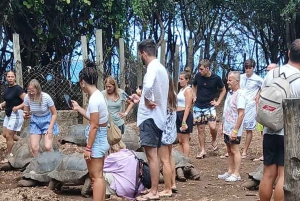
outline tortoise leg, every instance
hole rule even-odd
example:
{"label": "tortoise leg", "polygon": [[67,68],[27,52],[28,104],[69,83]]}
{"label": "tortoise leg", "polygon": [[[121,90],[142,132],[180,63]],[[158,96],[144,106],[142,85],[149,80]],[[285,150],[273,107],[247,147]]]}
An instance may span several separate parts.
{"label": "tortoise leg", "polygon": [[9,164],[11,163],[6,162],[8,163],[4,163],[1,168],[0,170],[5,171],[9,171],[13,170],[13,167]]}
{"label": "tortoise leg", "polygon": [[56,190],[61,191],[62,186],[61,182],[58,181],[54,179],[51,179],[48,186],[50,190]]}
{"label": "tortoise leg", "polygon": [[178,168],[176,169],[177,179],[180,181],[185,182],[186,180],[185,176],[184,175],[183,169],[182,168]]}
{"label": "tortoise leg", "polygon": [[88,174],[85,179],[85,181],[81,191],[81,195],[84,197],[89,197],[88,192],[91,188],[91,185],[92,183],[90,178]]}
{"label": "tortoise leg", "polygon": [[18,182],[18,186],[23,187],[32,187],[37,185],[37,182],[31,179],[23,179]]}
{"label": "tortoise leg", "polygon": [[200,180],[200,173],[198,172],[199,171],[194,168],[193,167],[190,171],[191,178],[194,180]]}

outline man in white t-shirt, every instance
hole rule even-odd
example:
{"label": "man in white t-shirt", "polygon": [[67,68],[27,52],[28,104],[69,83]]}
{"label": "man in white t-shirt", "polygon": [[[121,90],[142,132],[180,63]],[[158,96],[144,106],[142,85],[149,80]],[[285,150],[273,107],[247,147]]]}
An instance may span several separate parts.
{"label": "man in white t-shirt", "polygon": [[239,173],[241,164],[241,156],[239,148],[239,145],[241,141],[241,137],[243,132],[243,125],[242,127],[244,117],[244,113],[246,102],[245,95],[239,84],[240,82],[240,73],[236,71],[231,71],[228,76],[228,87],[230,90],[227,95],[224,106],[222,121],[219,128],[219,134],[224,134],[224,141],[227,147],[228,159],[228,171],[221,175],[217,175],[219,179],[223,179],[228,182],[234,182],[242,180]]}
{"label": "man in white t-shirt", "polygon": [[[284,129],[278,131],[274,131],[266,127],[264,129],[263,147],[264,167],[263,176],[259,187],[259,191],[260,201],[270,201],[272,196],[273,190],[273,184],[277,178],[277,181],[274,192],[274,201],[283,201],[284,199],[283,182],[284,184]],[[296,39],[291,45],[291,47],[288,53],[289,59],[288,63],[285,65],[280,67],[280,73],[284,73],[286,77],[288,77],[296,73],[300,73],[300,39]],[[291,98],[300,98],[300,79],[297,79],[290,84]],[[274,70],[270,70],[266,76],[262,88],[269,85],[274,76]]]}
{"label": "man in white t-shirt", "polygon": [[240,87],[244,90],[246,98],[246,104],[244,121],[244,125],[243,125],[246,131],[246,137],[245,146],[243,150],[242,157],[242,158],[246,158],[249,147],[252,140],[253,132],[253,130],[255,130],[257,124],[255,119],[256,115],[256,103],[258,102],[259,98],[259,94],[263,80],[261,77],[254,73],[255,63],[254,59],[249,59],[244,62],[245,73],[241,75]]}
{"label": "man in white t-shirt", "polygon": [[143,64],[147,66],[147,71],[144,77],[143,84],[143,89],[139,104],[137,118],[137,124],[140,129],[140,141],[145,150],[149,165],[151,178],[151,188],[147,194],[139,197],[135,200],[150,200],[159,199],[158,189],[159,175],[159,166],[158,149],[161,145],[162,134],[167,117],[167,104],[169,81],[167,71],[163,65],[156,59],[156,43],[152,40],[148,39],[141,42],[138,46],[139,57],[142,59]]}

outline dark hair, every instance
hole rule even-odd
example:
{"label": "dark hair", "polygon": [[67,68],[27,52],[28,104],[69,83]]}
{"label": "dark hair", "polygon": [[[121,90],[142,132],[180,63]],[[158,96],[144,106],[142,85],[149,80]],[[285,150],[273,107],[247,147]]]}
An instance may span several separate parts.
{"label": "dark hair", "polygon": [[255,63],[254,59],[247,59],[244,64],[244,67],[251,67],[255,68],[256,63]]}
{"label": "dark hair", "polygon": [[156,56],[156,46],[155,42],[151,39],[146,39],[148,40],[145,40],[139,43],[138,46],[138,51],[140,52],[144,51],[145,52],[150,56]]}
{"label": "dark hair", "polygon": [[16,72],[14,70],[10,70],[6,72],[5,75],[6,77],[8,73],[11,72],[13,73],[16,78]]}
{"label": "dark hair", "polygon": [[85,67],[80,71],[79,75],[79,79],[80,81],[83,80],[89,84],[92,85],[97,85],[98,77],[98,72],[94,63],[92,62],[87,62]]}
{"label": "dark hair", "polygon": [[190,80],[191,78],[191,68],[190,67],[186,67],[184,70],[184,71],[181,72],[180,75],[184,75],[185,79],[186,79]]}
{"label": "dark hair", "polygon": [[300,39],[295,39],[297,40],[294,40],[292,44],[291,43],[289,58],[292,62],[295,62],[300,63]]}
{"label": "dark hair", "polygon": [[202,59],[199,63],[198,67],[199,69],[201,65],[202,65],[207,68],[210,68],[211,63],[210,62],[208,59]]}
{"label": "dark hair", "polygon": [[168,74],[169,80],[169,84],[168,99],[168,107],[172,109],[172,110],[176,110],[177,104],[177,96],[175,94],[174,88],[174,84],[172,79],[170,75],[171,74]]}

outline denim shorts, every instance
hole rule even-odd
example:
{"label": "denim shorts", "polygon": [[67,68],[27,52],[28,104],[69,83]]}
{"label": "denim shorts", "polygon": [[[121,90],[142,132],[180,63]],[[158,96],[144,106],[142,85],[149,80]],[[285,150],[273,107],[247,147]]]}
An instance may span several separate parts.
{"label": "denim shorts", "polygon": [[216,121],[216,110],[214,106],[207,108],[199,108],[196,106],[193,107],[193,112],[194,124],[197,125],[201,125],[209,123],[207,122],[212,122]]}
{"label": "denim shorts", "polygon": [[[47,131],[49,127],[51,121],[52,115],[50,112],[49,113],[43,116],[37,116],[33,114],[32,113],[30,120],[30,134],[37,134],[41,135],[46,134]],[[54,135],[58,135],[59,133],[59,128],[56,122],[55,123],[53,129],[53,133]]]}
{"label": "denim shorts", "polygon": [[[110,146],[107,139],[107,127],[99,127],[97,131],[95,139],[91,149],[92,149],[91,156],[93,158],[103,158],[110,147]],[[88,124],[85,130],[85,135],[87,139],[86,142],[88,142],[90,128],[90,124],[89,126]]]}

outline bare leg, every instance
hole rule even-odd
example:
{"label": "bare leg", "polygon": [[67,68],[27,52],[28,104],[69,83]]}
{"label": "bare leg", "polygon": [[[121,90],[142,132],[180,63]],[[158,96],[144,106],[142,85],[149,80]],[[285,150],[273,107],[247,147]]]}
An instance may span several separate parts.
{"label": "bare leg", "polygon": [[241,156],[239,148],[239,145],[237,144],[232,144],[231,147],[231,151],[233,155],[234,170],[233,174],[236,176],[240,176],[240,172],[241,160]]}
{"label": "bare leg", "polygon": [[190,152],[190,142],[189,137],[190,139],[190,134],[186,134],[178,133],[179,144],[181,148],[180,149],[180,150],[184,155],[189,156]]}
{"label": "bare leg", "polygon": [[197,125],[198,133],[198,138],[201,151],[200,154],[206,154],[205,147],[205,135],[204,128],[205,130],[205,125]]}
{"label": "bare leg", "polygon": [[212,146],[215,147],[217,146],[217,140],[216,142],[217,138],[217,130],[216,125],[217,127],[216,121],[209,121],[208,123],[210,130],[210,131],[212,138]]}
{"label": "bare leg", "polygon": [[93,200],[98,201],[103,201],[105,200],[105,196],[106,184],[103,174],[103,172],[104,158],[91,158],[91,159],[86,161],[88,166],[89,174],[91,178],[93,186]]}
{"label": "bare leg", "polygon": [[53,134],[45,134],[44,137],[45,148],[46,150],[44,151],[53,151]]}
{"label": "bare leg", "polygon": [[172,174],[171,187],[171,188],[176,189],[175,176],[176,178],[175,169],[175,165],[174,161],[172,157],[172,145],[169,145],[168,147],[169,151],[170,161]]}
{"label": "bare leg", "polygon": [[13,130],[6,129],[6,138],[7,150],[7,154],[10,154],[13,146],[14,144],[14,136],[16,133],[16,131],[11,131]]}
{"label": "bare leg", "polygon": [[162,146],[158,149],[158,153],[159,157],[161,160],[163,168],[164,186],[164,190],[158,194],[162,195],[171,195],[172,193],[171,187],[172,183],[172,173],[170,159],[170,155],[168,146],[170,145],[164,145],[166,146]]}
{"label": "bare leg", "polygon": [[234,156],[231,150],[231,148],[230,144],[226,144],[228,156],[228,173],[231,174],[234,172]]}
{"label": "bare leg", "polygon": [[284,201],[284,192],[283,188],[284,180],[284,166],[278,166],[278,177],[276,185],[274,192],[274,201]]}
{"label": "bare leg", "polygon": [[251,144],[253,134],[252,130],[246,130],[246,137],[245,146],[243,151],[242,156],[246,156],[249,148],[250,146],[250,142]]}
{"label": "bare leg", "polygon": [[31,152],[32,151],[33,156],[35,157],[39,155],[39,147],[40,141],[42,137],[42,135],[36,134],[30,134]]}
{"label": "bare leg", "polygon": [[270,201],[272,196],[273,190],[273,185],[277,177],[278,170],[277,165],[273,164],[272,165],[264,166],[264,170],[262,179],[259,186],[259,191],[260,201]]}

